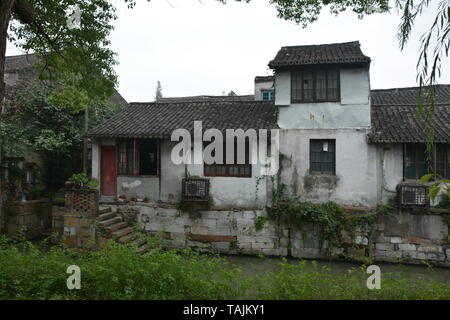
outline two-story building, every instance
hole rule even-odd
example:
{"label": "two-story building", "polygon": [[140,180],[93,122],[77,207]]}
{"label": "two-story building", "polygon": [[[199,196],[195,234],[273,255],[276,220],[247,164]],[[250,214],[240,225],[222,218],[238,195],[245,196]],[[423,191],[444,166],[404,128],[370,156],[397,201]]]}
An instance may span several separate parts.
{"label": "two-story building", "polygon": [[[92,176],[99,180],[103,200],[110,200],[122,195],[155,201],[177,203],[181,198],[183,177],[197,177],[209,179],[210,195],[216,205],[258,207],[270,204],[275,181],[286,185],[286,196],[299,201],[330,201],[353,206],[373,206],[395,195],[396,186],[403,181],[415,181],[434,167],[443,176],[450,177],[450,85],[439,86],[436,90],[436,116],[433,124],[436,129],[436,148],[433,159],[427,160],[425,150],[426,135],[415,113],[419,88],[370,90],[370,58],[362,53],[359,42],[333,44],[283,47],[269,64],[274,71],[274,76],[256,77],[254,97],[244,96],[203,96],[165,99],[157,103],[132,103],[125,109],[88,133],[93,140]],[[224,134],[227,129],[242,130],[278,129],[279,152],[277,173],[265,176],[262,163],[252,161],[252,154],[247,147],[244,162],[231,164],[215,163],[175,164],[171,153],[178,142],[170,140],[175,129],[186,129],[195,136],[194,121],[202,121],[203,134],[207,129],[216,129]],[[192,147],[192,155],[199,151]]]}

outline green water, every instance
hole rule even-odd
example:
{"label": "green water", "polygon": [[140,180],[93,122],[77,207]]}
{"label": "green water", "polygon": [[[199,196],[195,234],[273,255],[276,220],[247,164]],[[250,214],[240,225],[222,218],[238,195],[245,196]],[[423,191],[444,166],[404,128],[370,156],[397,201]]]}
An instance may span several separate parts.
{"label": "green water", "polygon": [[[381,274],[386,273],[395,274],[400,277],[405,276],[412,276],[415,278],[421,278],[425,280],[432,280],[447,283],[445,284],[450,285],[450,268],[441,268],[435,267],[431,268],[421,265],[405,265],[373,262],[373,264],[380,266]],[[274,258],[263,258],[248,256],[225,256],[225,258],[230,264],[234,264],[242,268],[243,274],[249,276],[257,274],[262,274],[268,271],[277,271],[279,268],[279,263],[282,259]],[[330,261],[322,261],[318,260],[317,263],[319,267],[326,266],[331,269],[331,272],[337,275],[345,274],[352,268],[358,268],[362,265],[354,263]],[[287,259],[287,263],[296,264],[301,260],[297,259]]]}

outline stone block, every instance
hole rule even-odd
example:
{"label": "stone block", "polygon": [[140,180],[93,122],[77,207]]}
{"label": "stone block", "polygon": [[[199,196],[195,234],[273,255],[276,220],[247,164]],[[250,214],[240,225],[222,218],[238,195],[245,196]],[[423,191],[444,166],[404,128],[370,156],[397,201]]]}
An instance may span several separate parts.
{"label": "stone block", "polygon": [[413,244],[398,244],[399,250],[406,251],[416,251],[416,246]]}
{"label": "stone block", "polygon": [[274,247],[274,243],[272,242],[255,242],[251,244],[253,249],[273,249]]}
{"label": "stone block", "polygon": [[376,249],[379,250],[393,250],[393,248],[392,244],[388,243],[376,243],[375,246]]}
{"label": "stone block", "polygon": [[196,234],[208,234],[209,230],[210,229],[204,226],[194,225],[192,226],[191,227],[191,233]]}
{"label": "stone block", "polygon": [[368,238],[364,236],[356,236],[354,242],[356,244],[364,245],[368,245]]}
{"label": "stone block", "polygon": [[401,237],[391,237],[390,239],[390,243],[394,244],[398,244],[403,242]]}
{"label": "stone block", "polygon": [[210,228],[208,232],[208,234],[215,235],[233,235],[231,228],[223,227],[219,227],[221,228],[215,227],[217,228]]}
{"label": "stone block", "polygon": [[69,235],[65,235],[63,241],[64,239],[64,246],[66,247],[73,248],[78,247],[78,237],[76,236]]}
{"label": "stone block", "polygon": [[433,252],[434,253],[426,253],[426,258],[427,260],[438,261],[445,261],[445,255],[441,253],[437,253]]}
{"label": "stone block", "polygon": [[185,229],[184,230],[184,225],[172,224],[167,226],[163,229],[167,232],[174,233],[184,233]]}
{"label": "stone block", "polygon": [[81,218],[79,222],[80,226],[83,227],[89,227],[93,226],[93,224],[94,220],[89,218]]}
{"label": "stone block", "polygon": [[296,250],[292,250],[292,254],[294,257],[303,258],[317,258],[321,257],[321,255],[319,249],[313,248],[300,248]]}
{"label": "stone block", "polygon": [[438,253],[443,251],[442,248],[442,247],[435,245],[422,245],[418,247],[417,250],[421,252],[430,253],[434,252]]}
{"label": "stone block", "polygon": [[400,251],[385,251],[385,255],[384,255],[385,257],[394,258],[401,258],[402,256],[402,252]]}

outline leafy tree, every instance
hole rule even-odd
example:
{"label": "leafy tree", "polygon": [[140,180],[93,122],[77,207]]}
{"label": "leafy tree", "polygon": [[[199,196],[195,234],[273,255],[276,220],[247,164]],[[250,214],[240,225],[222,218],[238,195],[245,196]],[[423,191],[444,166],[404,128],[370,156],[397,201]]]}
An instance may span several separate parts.
{"label": "leafy tree", "polygon": [[[74,114],[72,109],[67,108],[54,101],[55,93],[60,91],[60,87],[50,85],[40,81],[35,81],[32,85],[20,91],[4,105],[4,112],[0,124],[0,143],[4,149],[4,154],[16,156],[21,156],[25,151],[21,146],[29,147],[42,156],[46,165],[45,172],[45,182],[50,189],[56,189],[62,186],[65,180],[75,171],[80,171],[83,139],[83,113]],[[99,101],[95,101],[90,107],[90,127],[94,126],[112,115],[121,108],[116,104]]]}
{"label": "leafy tree", "polygon": [[155,102],[159,102],[162,98],[163,97],[162,94],[162,88],[160,82],[161,81],[157,81],[157,84],[155,96]]}
{"label": "leafy tree", "polygon": [[[0,0],[0,78],[4,77],[4,62],[7,38],[20,48],[26,51],[33,50],[41,59],[39,65],[40,77],[49,78],[63,85],[64,90],[54,97],[68,104],[75,110],[83,109],[89,104],[88,99],[105,99],[112,95],[118,79],[112,67],[117,63],[114,59],[114,52],[108,48],[109,43],[108,36],[113,28],[112,21],[117,19],[116,10],[113,4],[107,0],[76,1],[72,0]],[[78,9],[80,14],[79,28],[70,23],[68,16]],[[0,81],[0,104],[3,100],[4,92],[4,83]],[[130,7],[134,7],[134,1],[124,0]]]}

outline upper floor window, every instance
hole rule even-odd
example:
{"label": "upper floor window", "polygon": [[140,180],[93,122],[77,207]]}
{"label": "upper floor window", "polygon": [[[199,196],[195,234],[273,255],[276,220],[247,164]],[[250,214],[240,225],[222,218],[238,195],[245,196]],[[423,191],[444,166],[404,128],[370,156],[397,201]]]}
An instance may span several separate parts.
{"label": "upper floor window", "polygon": [[338,101],[340,100],[340,96],[339,91],[340,87],[339,70],[335,69],[305,69],[291,72],[291,102],[315,102]]}
{"label": "upper floor window", "polygon": [[266,101],[270,101],[273,100],[273,91],[271,90],[263,90],[261,91],[262,95],[262,100]]}
{"label": "upper floor window", "polygon": [[410,144],[405,144],[404,175],[405,179],[419,179],[423,176],[429,173],[434,173],[434,172],[443,178],[450,178],[450,148],[448,145],[436,144],[436,148],[430,160],[427,156],[426,145],[418,143],[412,143]]}

